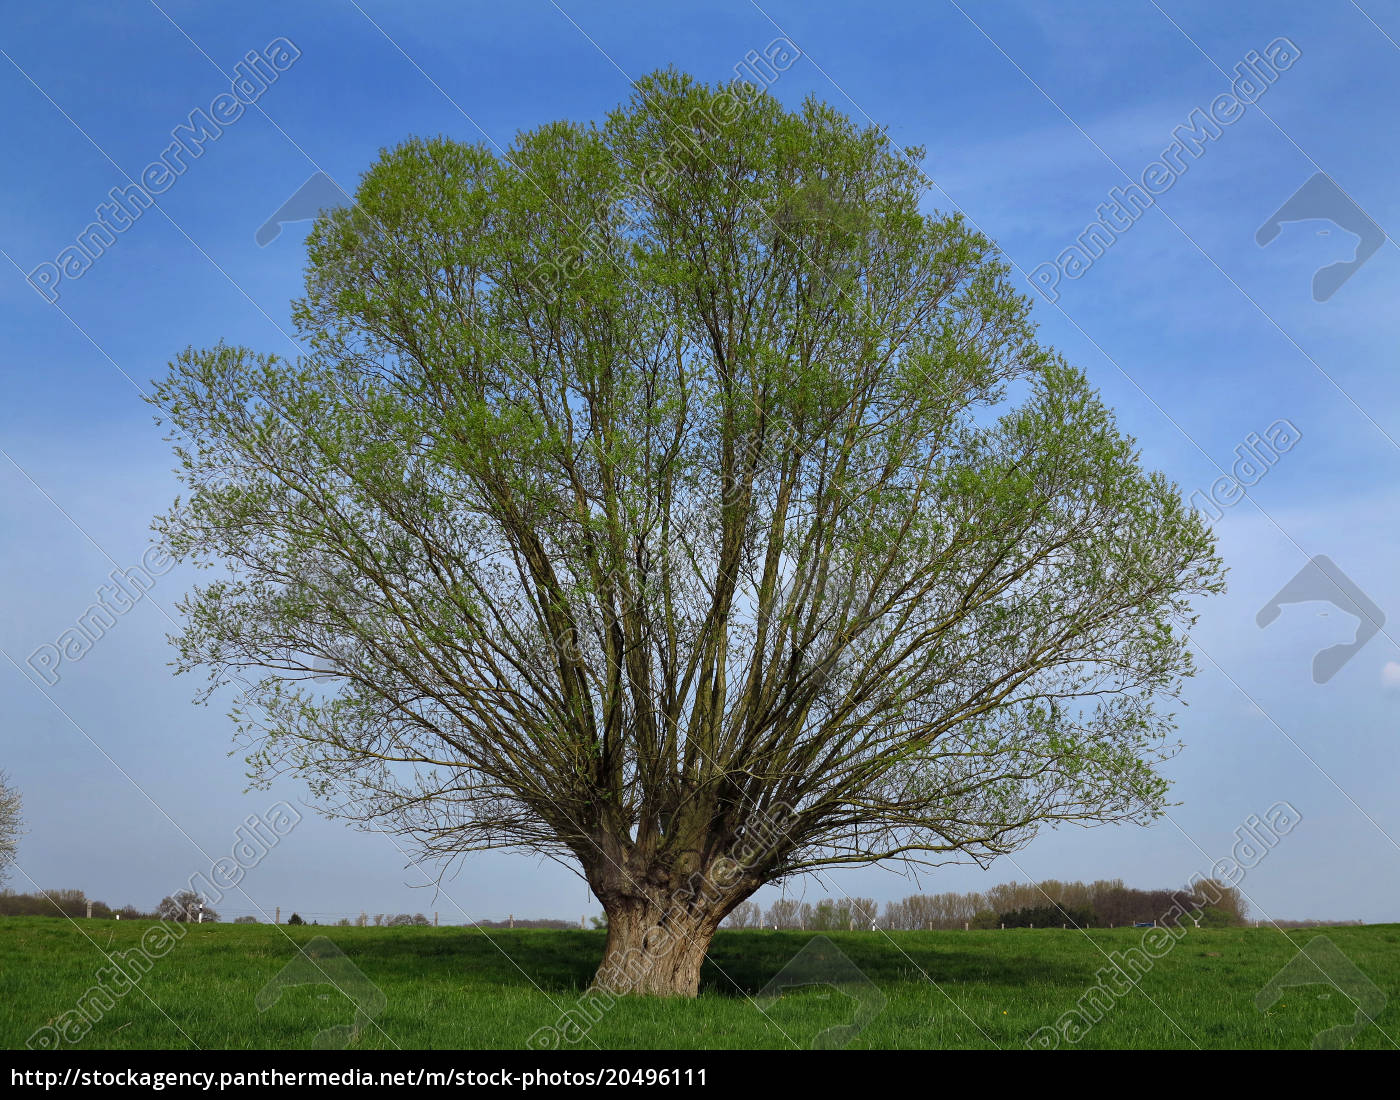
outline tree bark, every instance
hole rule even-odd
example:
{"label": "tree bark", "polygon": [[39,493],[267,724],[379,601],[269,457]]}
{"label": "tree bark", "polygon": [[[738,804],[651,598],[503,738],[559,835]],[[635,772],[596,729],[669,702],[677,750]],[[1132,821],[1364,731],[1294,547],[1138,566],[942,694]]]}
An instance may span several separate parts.
{"label": "tree bark", "polygon": [[701,967],[716,930],[724,914],[721,904],[698,912],[691,906],[661,905],[644,898],[626,897],[603,903],[609,921],[604,956],[592,987],[617,995],[631,994],[694,997],[698,994]]}

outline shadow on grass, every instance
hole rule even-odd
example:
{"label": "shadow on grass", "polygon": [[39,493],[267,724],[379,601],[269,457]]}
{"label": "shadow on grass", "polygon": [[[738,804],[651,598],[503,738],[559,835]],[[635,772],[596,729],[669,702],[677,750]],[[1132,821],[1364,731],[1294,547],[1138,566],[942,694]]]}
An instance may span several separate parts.
{"label": "shadow on grass", "polygon": [[[427,935],[406,932],[347,938],[341,946],[366,973],[426,977],[469,974],[475,983],[557,992],[581,992],[589,986],[604,953],[604,931],[512,931],[440,930]],[[1034,983],[1081,985],[1093,972],[1084,962],[1030,952],[1008,953],[947,946],[878,933],[834,933],[824,934],[876,985],[932,980],[940,984],[975,981],[1011,985]],[[712,944],[701,974],[701,992],[712,996],[747,997],[756,994],[819,932],[722,931]]]}
{"label": "shadow on grass", "polygon": [[469,974],[473,983],[555,992],[584,990],[592,980],[603,954],[604,933],[595,931],[442,929],[427,935],[406,930],[361,940],[349,935],[341,946],[366,973],[394,974],[399,979],[414,974],[422,977]]}
{"label": "shadow on grass", "polygon": [[823,934],[870,980],[881,987],[900,982],[990,982],[994,984],[1023,985],[1033,982],[1078,985],[1093,971],[1065,960],[1030,954],[1019,956],[973,949],[951,948],[923,940],[907,941],[898,934],[847,932],[750,931],[721,933],[712,945],[702,972],[702,991],[721,995],[746,996],[756,993],[814,937]]}

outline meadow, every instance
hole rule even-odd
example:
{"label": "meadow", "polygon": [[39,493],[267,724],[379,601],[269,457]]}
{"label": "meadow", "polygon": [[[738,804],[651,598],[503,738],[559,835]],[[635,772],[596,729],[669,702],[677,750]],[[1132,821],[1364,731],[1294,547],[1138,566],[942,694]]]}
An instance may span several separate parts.
{"label": "meadow", "polygon": [[[1188,931],[1131,987],[1081,1003],[1109,962],[1143,945],[1143,929],[825,933],[722,930],[714,941],[697,1000],[596,1000],[584,993],[603,950],[603,932],[442,928],[362,928],[211,924],[186,926],[184,936],[144,955],[149,966],[138,983],[122,985],[106,955],[135,959],[153,922],[0,917],[0,1046],[53,1045],[63,1049],[228,1048],[286,1049],[345,1044],[350,1048],[457,1049],[511,1048],[646,1049],[803,1048],[833,1043],[854,1049],[1023,1048],[1029,1043],[1067,1048],[1308,1048],[1319,1032],[1354,1020],[1349,993],[1323,982],[1289,988],[1265,1011],[1254,998],[1313,937],[1325,936],[1387,999],[1350,1042],[1353,1047],[1394,1049],[1400,1039],[1400,924],[1281,931],[1269,928]],[[812,973],[840,974],[838,988],[812,983],[757,1005],[754,998],[777,973],[797,974],[803,959]],[[313,963],[345,993],[315,979],[295,945],[313,945]],[[369,1014],[354,1030],[352,998]],[[1083,1014],[1070,1026],[1055,1024],[1078,1005]]]}

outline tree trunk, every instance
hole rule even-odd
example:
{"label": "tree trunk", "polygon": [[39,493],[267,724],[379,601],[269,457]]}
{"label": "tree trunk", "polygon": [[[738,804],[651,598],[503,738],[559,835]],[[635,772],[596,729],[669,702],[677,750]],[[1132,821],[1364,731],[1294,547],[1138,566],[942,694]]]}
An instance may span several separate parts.
{"label": "tree trunk", "polygon": [[693,997],[698,994],[701,965],[723,914],[719,905],[707,912],[698,913],[690,906],[662,906],[638,897],[625,897],[605,904],[608,921],[605,955],[592,987],[614,994],[636,994]]}

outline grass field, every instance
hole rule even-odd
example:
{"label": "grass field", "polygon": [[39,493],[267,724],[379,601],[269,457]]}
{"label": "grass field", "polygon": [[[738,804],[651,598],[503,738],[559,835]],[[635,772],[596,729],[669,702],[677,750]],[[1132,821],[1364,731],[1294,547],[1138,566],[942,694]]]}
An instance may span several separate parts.
{"label": "grass field", "polygon": [[[1110,959],[1142,945],[1144,930],[830,933],[825,966],[845,955],[871,983],[853,997],[817,985],[793,990],[762,1010],[751,999],[813,939],[813,933],[724,931],[716,938],[696,1001],[620,1000],[600,1012],[579,1002],[601,954],[603,933],[587,931],[480,931],[458,928],[295,928],[260,925],[195,925],[180,940],[165,943],[138,984],[120,993],[102,953],[136,952],[149,923],[0,917],[0,1046],[22,1048],[39,1029],[61,1048],[306,1048],[322,1030],[351,1023],[351,1001],[325,984],[304,984],[296,945],[324,936],[336,946],[316,964],[376,1015],[348,1041],[351,1048],[523,1048],[540,1027],[560,1028],[564,1011],[597,1018],[573,1044],[582,1049],[809,1048],[825,1030],[873,1014],[850,1048],[1018,1048],[1079,1003]],[[1356,1047],[1393,1049],[1400,1040],[1400,925],[1282,933],[1271,929],[1191,930],[1154,963],[1137,986],[1102,1004],[1070,1030],[1079,1048],[1308,1048],[1317,1032],[1354,1020],[1349,994],[1324,983],[1289,988],[1267,1013],[1256,1008],[1255,996],[1312,938],[1324,934],[1389,1000],[1352,1043]]]}

